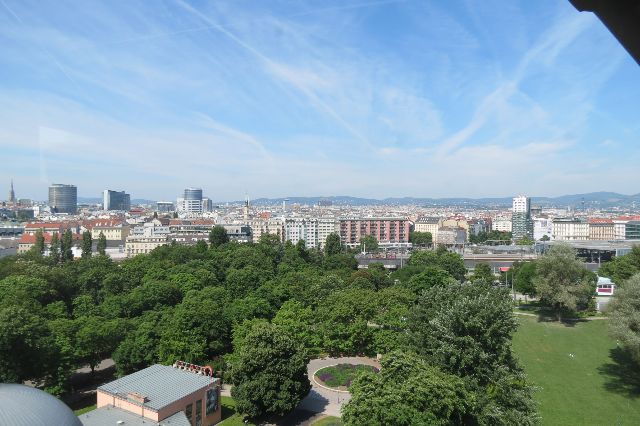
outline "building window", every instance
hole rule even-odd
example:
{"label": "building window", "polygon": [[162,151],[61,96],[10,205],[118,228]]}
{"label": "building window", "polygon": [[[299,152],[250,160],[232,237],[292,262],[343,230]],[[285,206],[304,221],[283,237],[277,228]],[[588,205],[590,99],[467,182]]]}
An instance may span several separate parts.
{"label": "building window", "polygon": [[202,426],[202,400],[200,399],[196,401],[195,420],[195,426]]}
{"label": "building window", "polygon": [[190,424],[191,424],[192,420],[193,404],[189,404],[186,406],[185,413],[187,418]]}

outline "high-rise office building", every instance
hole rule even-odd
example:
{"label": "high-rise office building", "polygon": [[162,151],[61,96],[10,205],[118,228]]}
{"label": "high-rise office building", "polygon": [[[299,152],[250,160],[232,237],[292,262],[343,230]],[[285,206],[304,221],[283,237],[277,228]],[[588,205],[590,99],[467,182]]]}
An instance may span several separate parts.
{"label": "high-rise office building", "polygon": [[213,202],[210,198],[204,197],[202,200],[202,212],[209,212],[213,211]]}
{"label": "high-rise office building", "polygon": [[158,213],[159,212],[171,212],[175,210],[175,208],[173,202],[165,201],[158,201],[156,204]]}
{"label": "high-rise office building", "polygon": [[103,210],[112,210],[127,211],[131,209],[130,195],[123,191],[103,190]]}
{"label": "high-rise office building", "polygon": [[177,199],[177,208],[179,212],[198,214],[202,213],[203,209],[203,203],[202,205],[203,198],[202,193],[202,189],[198,188],[188,188],[184,190],[184,196]]}
{"label": "high-rise office building", "polygon": [[48,204],[54,213],[62,213],[75,214],[77,210],[77,188],[75,185],[59,184],[52,184],[49,188],[49,200]]}
{"label": "high-rise office building", "polygon": [[531,216],[531,209],[530,198],[521,195],[513,198],[512,230],[512,237],[514,241],[518,241],[524,238],[533,238],[533,222]]}

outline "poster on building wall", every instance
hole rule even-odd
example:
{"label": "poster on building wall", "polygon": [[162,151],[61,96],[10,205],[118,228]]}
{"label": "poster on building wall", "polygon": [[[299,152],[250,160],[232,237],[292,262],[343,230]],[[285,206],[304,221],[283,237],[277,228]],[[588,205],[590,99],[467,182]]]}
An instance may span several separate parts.
{"label": "poster on building wall", "polygon": [[218,406],[218,393],[216,388],[212,388],[207,390],[206,397],[206,416],[208,416],[212,414],[217,410]]}

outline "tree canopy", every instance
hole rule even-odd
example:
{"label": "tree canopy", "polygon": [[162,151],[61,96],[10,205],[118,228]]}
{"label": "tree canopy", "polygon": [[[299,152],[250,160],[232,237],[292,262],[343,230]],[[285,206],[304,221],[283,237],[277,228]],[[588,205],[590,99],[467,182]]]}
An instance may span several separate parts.
{"label": "tree canopy", "polygon": [[229,242],[229,238],[228,234],[226,230],[223,226],[217,225],[210,231],[209,238],[209,243],[214,247],[218,247]]}
{"label": "tree canopy", "polygon": [[411,231],[409,237],[409,241],[413,244],[417,246],[426,246],[432,244],[432,234],[429,232],[425,232]]}
{"label": "tree canopy", "polygon": [[305,349],[293,339],[287,332],[275,325],[264,322],[255,322],[235,348],[231,362],[231,382],[233,386],[231,393],[236,401],[238,411],[252,418],[270,414],[283,415],[292,410],[307,394],[311,387],[307,374],[307,364],[308,360]]}
{"label": "tree canopy", "polygon": [[349,389],[352,398],[342,409],[344,425],[396,425],[400,426],[421,424],[438,425],[463,424],[473,403],[463,381],[456,376],[445,373],[413,354],[393,352],[383,358],[381,364],[382,368],[379,373],[363,372],[352,384]]}
{"label": "tree canopy", "polygon": [[633,276],[623,283],[617,291],[614,299],[608,308],[609,322],[611,334],[615,339],[619,340],[637,364],[640,366],[640,273]]}
{"label": "tree canopy", "polygon": [[575,311],[579,305],[585,305],[595,292],[595,277],[586,270],[582,261],[578,259],[575,251],[571,246],[564,244],[558,244],[551,247],[546,254],[537,260],[536,275],[533,281],[536,291],[542,301],[553,308],[558,319],[561,320],[564,311]]}

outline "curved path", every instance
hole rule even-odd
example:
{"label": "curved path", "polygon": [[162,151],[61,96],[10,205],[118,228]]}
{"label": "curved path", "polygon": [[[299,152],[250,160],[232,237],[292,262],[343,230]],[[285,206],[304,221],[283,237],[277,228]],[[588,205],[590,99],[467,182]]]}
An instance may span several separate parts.
{"label": "curved path", "polygon": [[374,359],[362,357],[345,357],[341,358],[324,358],[311,360],[307,366],[308,376],[312,386],[310,393],[303,400],[296,409],[317,413],[340,417],[340,412],[342,405],[350,399],[350,394],[346,391],[340,391],[331,389],[321,385],[314,380],[314,374],[320,369],[338,364],[370,365],[380,369],[380,363]]}

